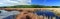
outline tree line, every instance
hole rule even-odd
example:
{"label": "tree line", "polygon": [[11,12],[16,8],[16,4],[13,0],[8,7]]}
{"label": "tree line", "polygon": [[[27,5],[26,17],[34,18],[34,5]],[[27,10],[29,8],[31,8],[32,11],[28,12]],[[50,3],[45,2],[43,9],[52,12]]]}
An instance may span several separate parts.
{"label": "tree line", "polygon": [[50,6],[38,5],[15,5],[17,6],[12,6],[0,7],[1,8],[60,8],[60,6]]}

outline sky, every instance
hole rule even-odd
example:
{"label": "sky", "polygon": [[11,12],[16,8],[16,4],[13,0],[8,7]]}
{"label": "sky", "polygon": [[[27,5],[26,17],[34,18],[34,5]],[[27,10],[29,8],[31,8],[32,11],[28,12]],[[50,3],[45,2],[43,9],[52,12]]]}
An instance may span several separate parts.
{"label": "sky", "polygon": [[60,6],[60,0],[0,0],[0,6],[8,6],[19,5],[24,5],[35,4],[43,5],[50,6]]}
{"label": "sky", "polygon": [[41,5],[52,6],[60,6],[60,0],[32,0],[32,4],[37,4]]}
{"label": "sky", "polygon": [[30,3],[35,4],[44,4],[44,0],[32,0],[32,2]]}
{"label": "sky", "polygon": [[29,5],[31,2],[31,0],[0,0],[0,6],[8,6],[19,5]]}

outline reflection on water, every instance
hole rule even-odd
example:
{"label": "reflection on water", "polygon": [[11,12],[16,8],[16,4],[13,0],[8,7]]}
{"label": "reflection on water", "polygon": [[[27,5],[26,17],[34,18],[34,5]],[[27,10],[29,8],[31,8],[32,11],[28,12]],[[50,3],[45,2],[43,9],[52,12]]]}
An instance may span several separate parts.
{"label": "reflection on water", "polygon": [[19,11],[11,11],[9,12],[4,10],[0,10],[1,11],[0,15],[0,19],[7,17],[11,15],[15,15],[19,14]]}
{"label": "reflection on water", "polygon": [[58,19],[60,19],[60,17],[56,16],[55,13],[49,10],[38,10],[36,11],[37,15],[41,15],[45,17],[45,18],[48,17],[48,19],[55,19],[53,18]]}

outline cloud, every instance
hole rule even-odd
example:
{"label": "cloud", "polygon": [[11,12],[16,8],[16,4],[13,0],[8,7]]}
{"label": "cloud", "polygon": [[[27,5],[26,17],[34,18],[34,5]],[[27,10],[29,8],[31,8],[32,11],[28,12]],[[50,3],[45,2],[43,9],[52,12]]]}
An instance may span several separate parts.
{"label": "cloud", "polygon": [[6,5],[29,5],[31,2],[31,0],[0,0],[0,6],[3,5],[3,6]]}
{"label": "cloud", "polygon": [[0,3],[0,4],[4,4],[2,3]]}

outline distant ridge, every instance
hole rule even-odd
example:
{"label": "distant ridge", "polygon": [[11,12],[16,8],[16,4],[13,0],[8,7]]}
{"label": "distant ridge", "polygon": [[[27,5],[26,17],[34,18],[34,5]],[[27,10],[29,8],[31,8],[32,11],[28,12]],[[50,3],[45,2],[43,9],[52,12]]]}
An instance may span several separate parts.
{"label": "distant ridge", "polygon": [[6,6],[0,7],[1,8],[60,8],[60,6],[51,6],[39,5],[17,5],[13,6]]}

